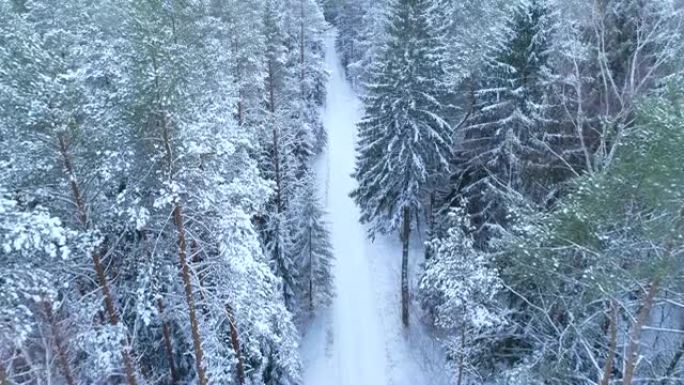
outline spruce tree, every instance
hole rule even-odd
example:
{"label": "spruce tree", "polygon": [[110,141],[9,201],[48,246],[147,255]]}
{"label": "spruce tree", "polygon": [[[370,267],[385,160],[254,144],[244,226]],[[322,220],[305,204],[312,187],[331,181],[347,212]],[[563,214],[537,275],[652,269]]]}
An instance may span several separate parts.
{"label": "spruce tree", "polygon": [[412,220],[423,213],[424,200],[432,177],[446,171],[451,142],[451,129],[447,120],[449,95],[445,80],[445,48],[442,41],[443,34],[437,14],[437,3],[431,0],[397,0],[392,3],[387,28],[387,39],[381,59],[373,69],[367,95],[364,99],[366,113],[359,125],[359,139],[357,149],[357,162],[354,175],[360,185],[351,194],[361,209],[361,221],[368,224],[371,237],[377,232],[384,233],[400,229],[403,246],[402,259],[402,322],[407,327],[409,322],[408,254]]}
{"label": "spruce tree", "polygon": [[293,69],[287,65],[290,58],[287,46],[284,5],[274,1],[266,1],[264,13],[264,30],[266,43],[264,57],[266,70],[265,85],[266,94],[264,107],[266,111],[261,143],[262,154],[260,167],[264,175],[273,185],[273,191],[264,211],[260,228],[263,240],[273,271],[282,281],[282,295],[289,310],[293,311],[296,307],[297,284],[296,279],[297,269],[292,250],[293,237],[292,220],[289,209],[297,187],[297,173],[301,166],[300,159],[309,153],[310,145],[300,142],[301,136],[297,135],[293,122],[289,100],[296,91],[295,76]]}
{"label": "spruce tree", "polygon": [[355,88],[362,92],[365,84],[369,82],[370,70],[374,61],[378,59],[381,49],[382,42],[386,39],[384,27],[386,23],[386,12],[388,5],[386,0],[381,1],[373,1],[366,5],[358,24],[352,27],[354,31],[358,31],[355,37],[355,56],[350,57],[350,61],[346,67],[348,77]]}
{"label": "spruce tree", "polygon": [[337,30],[336,47],[340,54],[343,67],[345,67],[352,62],[356,61],[362,52],[359,46],[359,42],[361,38],[361,28],[358,28],[363,25],[362,19],[368,8],[368,1],[360,0],[341,0],[338,4],[338,9],[334,19]]}
{"label": "spruce tree", "polygon": [[458,196],[468,203],[467,211],[472,217],[477,245],[482,248],[490,238],[499,234],[506,217],[506,200],[511,191],[532,194],[547,174],[545,169],[547,157],[544,134],[549,124],[552,107],[549,103],[549,91],[548,44],[549,34],[548,17],[544,0],[533,0],[515,5],[513,15],[503,32],[501,45],[493,49],[481,75],[472,114],[466,122],[463,138],[456,155],[455,182]]}
{"label": "spruce tree", "polygon": [[294,250],[298,257],[299,273],[298,281],[300,285],[301,301],[306,313],[311,315],[319,308],[330,305],[334,292],[332,266],[334,258],[327,223],[324,219],[325,212],[321,208],[313,174],[309,173],[304,178],[303,186],[299,189],[297,200],[295,205],[298,219],[296,224],[297,234],[295,239]]}

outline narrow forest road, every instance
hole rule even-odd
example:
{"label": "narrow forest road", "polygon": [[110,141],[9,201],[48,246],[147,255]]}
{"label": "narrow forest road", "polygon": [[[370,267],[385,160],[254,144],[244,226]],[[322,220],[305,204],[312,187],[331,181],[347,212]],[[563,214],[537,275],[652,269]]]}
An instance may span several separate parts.
{"label": "narrow forest road", "polygon": [[314,327],[318,329],[319,338],[311,343],[318,344],[319,352],[312,354],[318,357],[306,357],[305,385],[389,385],[386,376],[387,371],[385,343],[378,306],[375,301],[369,262],[366,258],[364,247],[367,242],[365,232],[359,221],[359,211],[349,194],[356,184],[352,176],[355,154],[356,123],[360,117],[359,102],[345,78],[334,47],[334,37],[332,32],[327,41],[326,62],[330,75],[323,121],[328,133],[328,145],[319,176],[324,182],[323,191],[329,217],[332,244],[336,258],[335,269],[336,296],[330,317]]}
{"label": "narrow forest road", "polygon": [[352,176],[355,160],[356,123],[361,117],[361,104],[344,75],[334,44],[334,35],[331,31],[327,39],[326,64],[330,73],[323,122],[328,133],[328,146],[316,166],[323,201],[327,209],[335,258],[336,297],[329,313],[320,315],[309,328],[302,344],[302,355],[304,367],[303,385],[437,385],[433,375],[427,375],[422,364],[417,366],[415,356],[427,356],[423,351],[409,348],[408,341],[419,340],[404,332],[400,324],[399,309],[399,274],[400,248],[396,242],[380,237],[373,245],[367,238],[365,229],[359,222],[360,211],[349,195],[356,183]]}

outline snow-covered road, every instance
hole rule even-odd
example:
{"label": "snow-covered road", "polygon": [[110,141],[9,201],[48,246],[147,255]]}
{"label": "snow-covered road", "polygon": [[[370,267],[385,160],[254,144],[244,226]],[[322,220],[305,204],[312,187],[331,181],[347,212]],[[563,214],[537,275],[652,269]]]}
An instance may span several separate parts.
{"label": "snow-covered road", "polygon": [[396,242],[381,237],[372,245],[367,238],[363,227],[359,222],[359,211],[349,194],[356,185],[352,175],[355,159],[356,122],[361,118],[361,104],[344,76],[331,33],[327,41],[326,62],[330,75],[323,121],[328,133],[328,148],[317,164],[317,169],[323,201],[327,208],[336,261],[335,272],[337,295],[330,313],[320,315],[309,328],[302,345],[305,385],[434,385],[442,382],[426,372],[433,372],[425,364],[435,346],[418,349],[408,347],[412,340],[422,346],[419,326],[408,335],[401,327],[399,313],[399,272],[400,250]]}

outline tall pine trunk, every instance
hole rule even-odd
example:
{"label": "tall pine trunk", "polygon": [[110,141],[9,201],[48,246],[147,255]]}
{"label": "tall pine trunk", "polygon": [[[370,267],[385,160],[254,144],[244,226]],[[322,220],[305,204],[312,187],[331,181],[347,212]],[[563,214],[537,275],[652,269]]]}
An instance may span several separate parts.
{"label": "tall pine trunk", "polygon": [[43,303],[44,312],[50,326],[51,332],[53,336],[58,358],[59,366],[60,366],[67,385],[76,385],[75,381],[68,357],[68,353],[64,346],[63,339],[56,320],[52,311],[52,304],[45,300]]}
{"label": "tall pine trunk", "polygon": [[6,370],[1,360],[0,361],[0,385],[10,385]]}
{"label": "tall pine trunk", "polygon": [[172,384],[177,384],[179,379],[178,378],[175,361],[173,353],[173,347],[170,328],[166,319],[164,319],[164,307],[163,302],[160,297],[157,302],[157,305],[162,323],[162,330],[165,350],[167,358],[169,365],[170,373]]}
{"label": "tall pine trunk", "polygon": [[314,292],[314,269],[312,235],[312,229],[309,229],[308,234],[308,241],[309,263],[309,280],[308,284],[309,288],[308,298],[309,302],[309,309],[312,315],[314,311],[314,301],[313,299],[314,295],[313,290]]}
{"label": "tall pine trunk", "polygon": [[[87,210],[84,198],[76,177],[74,168],[67,142],[61,133],[58,138],[59,151],[62,157],[63,165],[67,175],[81,225],[84,229],[88,228],[89,223]],[[97,277],[98,283],[103,293],[105,304],[105,308],[109,318],[109,323],[113,326],[118,326],[119,322],[119,315],[115,305],[115,301],[111,292],[108,278],[105,269],[98,251],[94,251],[91,255]],[[137,379],[130,351],[130,344],[127,332],[126,334],[126,342],[122,345],[121,353],[128,385],[137,385]]]}
{"label": "tall pine trunk", "polygon": [[640,341],[641,333],[645,324],[648,320],[658,288],[658,282],[652,282],[643,301],[641,308],[638,313],[637,318],[630,333],[626,356],[625,357],[625,366],[623,380],[623,385],[632,385],[639,355]]}
{"label": "tall pine trunk", "polygon": [[186,254],[187,243],[181,204],[177,202],[173,211],[174,223],[178,232],[179,261],[181,268],[181,274],[184,288],[186,303],[188,307],[193,345],[195,353],[195,362],[199,385],[207,385],[208,383],[205,369],[203,363],[204,355],[194,299],[192,284],[192,280]]}
{"label": "tall pine trunk", "polygon": [[268,68],[268,81],[269,101],[268,106],[270,114],[270,119],[272,127],[272,140],[273,150],[272,159],[274,171],[275,189],[275,200],[274,204],[277,217],[274,238],[273,257],[277,265],[283,272],[283,278],[286,283],[282,286],[285,303],[289,310],[290,298],[287,285],[290,283],[285,272],[283,245],[280,240],[281,224],[281,215],[284,211],[284,205],[282,193],[283,189],[283,185],[280,158],[280,135],[276,121],[275,113],[277,109],[275,95],[275,71],[273,62],[269,59]]}
{"label": "tall pine trunk", "polygon": [[402,255],[401,278],[401,298],[402,322],[405,328],[409,326],[409,293],[408,270],[409,244],[410,232],[410,209],[404,206],[403,211],[402,236]]}
{"label": "tall pine trunk", "polygon": [[305,19],[304,4],[304,0],[300,0],[299,2],[300,10],[300,25],[299,38],[300,42],[299,47],[300,76],[300,85],[301,97],[304,98],[304,94],[305,86],[304,88],[305,72],[305,65],[304,67],[305,59],[305,45],[304,41],[305,33]]}
{"label": "tall pine trunk", "polygon": [[[430,195],[430,199],[429,204],[427,222],[427,242],[432,241],[434,236],[435,230],[435,212],[434,214],[436,199],[436,194],[433,190]],[[432,258],[433,251],[431,246],[427,243],[424,253],[424,257],[426,261]]]}
{"label": "tall pine trunk", "polygon": [[[236,118],[238,126],[242,127],[244,123],[245,108],[244,105],[244,92],[238,80],[243,77],[242,65],[238,59],[234,68],[235,74],[235,80],[234,84],[236,85],[238,91],[237,92],[238,96],[237,101],[237,105]],[[237,36],[235,36],[235,31],[231,31],[234,35],[231,44],[232,52],[234,57],[238,57],[240,47]]]}
{"label": "tall pine trunk", "polygon": [[233,310],[230,305],[226,305],[225,308],[228,321],[230,329],[231,340],[231,344],[237,359],[236,368],[236,374],[238,382],[238,385],[245,385],[245,379],[244,360],[241,351],[239,334]]}
{"label": "tall pine trunk", "polygon": [[618,310],[618,306],[616,300],[612,299],[610,302],[610,313],[609,324],[610,342],[608,354],[604,367],[603,376],[600,385],[609,385],[613,369],[617,346],[617,332]]}
{"label": "tall pine trunk", "polygon": [[467,309],[464,305],[463,314],[463,322],[461,323],[460,338],[460,344],[461,350],[459,353],[459,364],[458,369],[457,380],[456,385],[461,385],[463,380],[464,368],[465,361],[466,331],[466,319]]}
{"label": "tall pine trunk", "polygon": [[[192,341],[195,354],[195,363],[198,380],[199,385],[207,385],[208,381],[203,363],[204,355],[195,304],[192,283],[192,279],[187,258],[187,242],[181,203],[178,197],[173,212],[173,218],[177,233],[179,251],[178,256],[181,269],[181,275],[190,321]],[[162,138],[166,154],[169,176],[170,180],[173,176],[173,156],[171,144],[171,139],[169,135],[166,113],[160,108],[162,112],[160,118]]]}
{"label": "tall pine trunk", "polygon": [[666,385],[669,383],[675,383],[672,381],[670,381],[673,374],[677,368],[678,365],[684,354],[684,339],[680,345],[678,349],[666,369],[663,379],[660,383],[660,385]]}

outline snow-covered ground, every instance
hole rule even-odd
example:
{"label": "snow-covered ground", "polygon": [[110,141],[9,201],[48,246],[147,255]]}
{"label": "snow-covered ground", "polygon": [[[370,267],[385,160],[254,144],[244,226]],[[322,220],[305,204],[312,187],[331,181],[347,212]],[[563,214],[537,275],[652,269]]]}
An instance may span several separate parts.
{"label": "snow-covered ground", "polygon": [[[437,343],[427,336],[418,321],[414,318],[408,332],[401,326],[399,311],[400,265],[400,247],[397,240],[379,237],[372,243],[367,239],[365,229],[359,223],[359,210],[348,194],[356,185],[352,176],[355,158],[356,122],[361,118],[361,105],[344,76],[334,45],[334,36],[331,32],[327,42],[326,61],[330,76],[323,122],[328,132],[328,147],[316,166],[324,202],[327,208],[336,260],[335,270],[337,295],[330,313],[320,315],[310,326],[302,344],[305,385],[439,385],[448,383]],[[413,249],[414,273],[418,261],[423,257],[419,246]]]}

